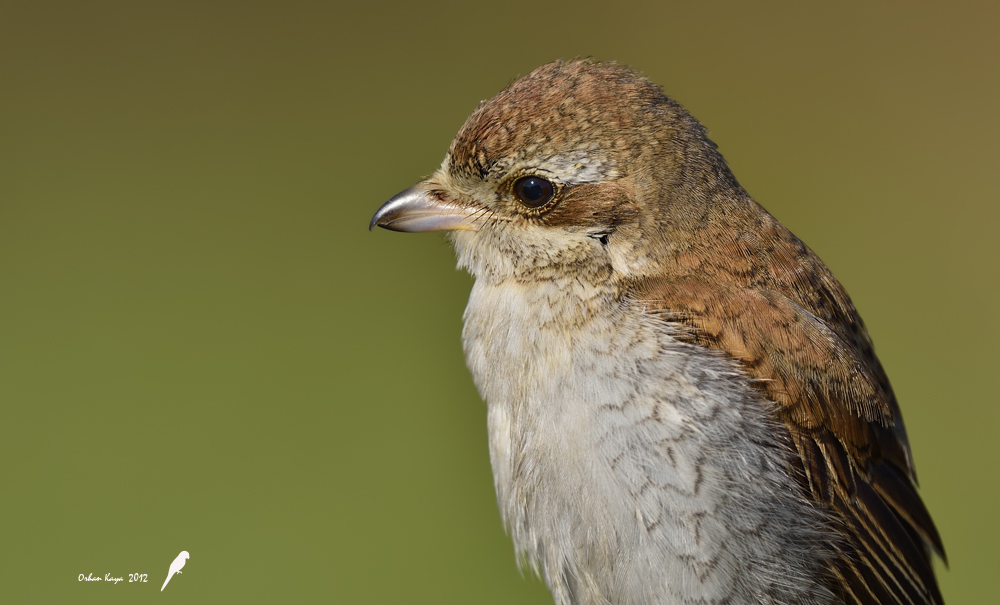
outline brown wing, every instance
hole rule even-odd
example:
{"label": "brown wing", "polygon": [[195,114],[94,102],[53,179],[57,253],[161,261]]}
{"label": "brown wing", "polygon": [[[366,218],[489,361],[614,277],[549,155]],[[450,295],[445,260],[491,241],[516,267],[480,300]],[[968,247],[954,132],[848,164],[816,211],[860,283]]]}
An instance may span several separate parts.
{"label": "brown wing", "polygon": [[751,200],[744,216],[746,230],[719,229],[712,237],[711,219],[703,237],[678,258],[671,274],[635,283],[631,294],[665,319],[685,329],[690,341],[721,351],[740,362],[761,392],[780,406],[780,416],[787,425],[801,462],[800,476],[810,495],[835,511],[845,538],[839,558],[830,565],[845,602],[869,605],[943,604],[931,564],[931,551],[944,558],[942,542],[916,490],[916,479],[901,415],[890,386],[865,329],[846,292],[812,252]]}

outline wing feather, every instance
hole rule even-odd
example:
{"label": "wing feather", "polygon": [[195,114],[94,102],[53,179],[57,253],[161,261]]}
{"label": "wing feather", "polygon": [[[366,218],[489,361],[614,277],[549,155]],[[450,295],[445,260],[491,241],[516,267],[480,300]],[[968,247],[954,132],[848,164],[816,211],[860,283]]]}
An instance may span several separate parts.
{"label": "wing feather", "polygon": [[[641,279],[629,286],[632,298],[644,304],[647,310],[670,324],[691,343],[719,350],[740,363],[755,387],[779,406],[778,414],[787,428],[801,467],[792,471],[801,476],[804,492],[828,508],[844,538],[841,555],[830,564],[844,602],[866,605],[885,604],[941,605],[943,601],[931,566],[931,552],[944,557],[943,543],[916,489],[916,477],[902,418],[893,393],[862,322],[845,291],[811,251],[760,208],[754,229],[771,237],[754,237],[753,242],[770,241],[770,245],[735,258],[727,254],[691,253],[669,275]],[[707,238],[704,247],[727,246],[716,238]],[[745,243],[727,245],[746,249]]]}

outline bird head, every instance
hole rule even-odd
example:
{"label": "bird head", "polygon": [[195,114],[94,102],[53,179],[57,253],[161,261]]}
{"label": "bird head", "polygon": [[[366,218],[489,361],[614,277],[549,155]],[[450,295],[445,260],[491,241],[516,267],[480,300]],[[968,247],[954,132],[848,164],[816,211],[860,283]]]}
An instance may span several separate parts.
{"label": "bird head", "polygon": [[578,60],[543,65],[479,106],[460,129],[439,169],[424,181],[394,197],[377,211],[370,225],[398,231],[449,231],[461,265],[482,280],[544,280],[567,275],[592,281],[619,280],[656,274],[689,245],[718,191],[741,191],[701,125],[657,86],[624,65]]}

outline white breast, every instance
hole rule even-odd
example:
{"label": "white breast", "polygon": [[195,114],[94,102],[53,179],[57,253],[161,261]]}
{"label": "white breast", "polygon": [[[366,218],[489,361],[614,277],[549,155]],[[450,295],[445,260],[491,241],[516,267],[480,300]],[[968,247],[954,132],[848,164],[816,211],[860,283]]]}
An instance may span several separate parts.
{"label": "white breast", "polygon": [[558,604],[779,603],[833,603],[833,598],[818,581],[831,536],[821,514],[803,499],[789,473],[789,454],[768,403],[762,400],[733,363],[707,350],[675,341],[667,324],[645,314],[642,309],[575,281],[521,283],[476,281],[465,315],[464,343],[468,365],[488,408],[491,457],[500,511],[521,556],[544,575]]}

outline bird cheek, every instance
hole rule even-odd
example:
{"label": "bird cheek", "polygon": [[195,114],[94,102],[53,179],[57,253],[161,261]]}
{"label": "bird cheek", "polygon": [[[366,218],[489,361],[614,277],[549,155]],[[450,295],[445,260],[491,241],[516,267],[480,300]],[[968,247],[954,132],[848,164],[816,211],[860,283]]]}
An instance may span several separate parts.
{"label": "bird cheek", "polygon": [[605,247],[614,272],[619,275],[631,278],[635,278],[656,275],[662,272],[662,262],[649,253],[649,247],[642,237],[635,225],[625,225],[616,230],[608,240],[608,245]]}

